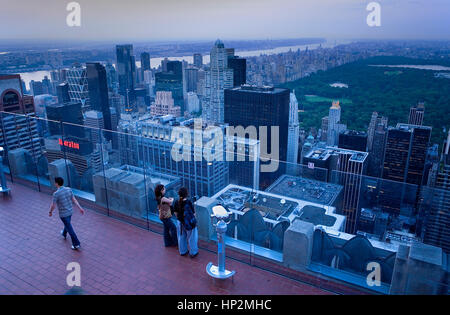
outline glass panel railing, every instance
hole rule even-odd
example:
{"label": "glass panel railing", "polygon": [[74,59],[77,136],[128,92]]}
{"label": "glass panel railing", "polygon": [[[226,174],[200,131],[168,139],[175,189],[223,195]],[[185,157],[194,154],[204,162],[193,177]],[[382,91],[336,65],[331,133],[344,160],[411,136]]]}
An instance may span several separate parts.
{"label": "glass panel railing", "polygon": [[38,130],[38,126],[36,120],[27,115],[21,115],[2,112],[2,145],[5,151],[4,154],[8,164],[10,173],[12,177],[29,183],[40,190],[38,163],[42,157],[41,140]]}
{"label": "glass panel railing", "polygon": [[[3,163],[10,179],[30,184],[43,191],[51,191],[54,176],[61,176],[77,195],[107,215],[162,234],[162,223],[159,219],[155,196],[156,185],[163,184],[166,188],[166,196],[177,199],[179,187],[186,187],[191,199],[195,200],[198,223],[199,246],[213,253],[212,263],[217,264],[215,255],[224,250],[218,244],[215,221],[211,220],[212,207],[220,205],[231,211],[225,236],[226,257],[282,274],[288,277],[333,291],[357,292],[363,290],[380,293],[412,292],[416,284],[406,285],[405,281],[420,265],[423,276],[434,275],[431,281],[445,287],[446,283],[439,276],[446,267],[445,258],[448,251],[448,213],[450,205],[448,189],[407,184],[363,175],[363,168],[359,173],[341,172],[330,166],[330,170],[317,167],[312,163],[297,164],[271,160],[278,166],[271,171],[264,168],[259,156],[252,160],[251,150],[228,152],[215,148],[211,153],[216,155],[214,159],[209,158],[206,144],[192,143],[180,145],[167,136],[152,137],[147,131],[135,130],[133,134],[103,130],[91,124],[83,126],[2,112],[2,139],[6,153]],[[378,286],[368,276],[377,275],[380,271]]]}

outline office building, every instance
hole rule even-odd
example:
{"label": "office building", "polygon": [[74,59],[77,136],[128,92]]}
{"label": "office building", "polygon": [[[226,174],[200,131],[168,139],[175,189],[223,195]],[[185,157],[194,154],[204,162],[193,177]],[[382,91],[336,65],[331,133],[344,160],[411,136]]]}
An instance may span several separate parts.
{"label": "office building", "polygon": [[228,55],[224,45],[220,40],[217,40],[212,49],[210,55],[210,68],[206,71],[205,92],[204,100],[202,103],[202,112],[203,120],[209,123],[224,123],[224,90],[233,87],[233,70],[228,68]]}
{"label": "office building", "polygon": [[421,185],[423,177],[425,162],[431,135],[431,127],[403,124],[397,124],[397,128],[389,128],[388,133],[384,160],[383,179],[391,180],[416,185]]}
{"label": "office building", "polygon": [[[387,138],[383,166],[382,178],[386,180],[382,182],[381,189],[382,193],[380,201],[383,210],[391,214],[397,215],[404,211],[408,212],[407,216],[417,215],[412,210],[417,209],[417,205],[419,198],[419,189],[422,184],[423,180],[426,159],[431,133],[431,127],[403,124],[397,124],[396,128],[389,128]],[[414,209],[410,210],[405,208],[405,204],[411,204]]]}
{"label": "office building", "polygon": [[193,92],[188,92],[186,96],[186,111],[190,113],[198,113],[200,110],[200,103],[199,98],[197,94]]}
{"label": "office building", "polygon": [[174,100],[172,96],[172,92],[157,91],[156,94],[156,98],[154,103],[150,107],[151,115],[154,116],[159,115],[157,116],[171,115],[175,117],[181,117],[181,110],[179,106],[174,106]]}
{"label": "office building", "polygon": [[352,150],[365,152],[367,148],[367,135],[365,132],[361,132],[352,130],[347,130],[339,134],[338,147],[340,148]]}
{"label": "office building", "polygon": [[69,83],[68,85],[67,81],[56,86],[56,90],[59,104],[60,103],[65,103],[70,102],[69,87]]}
{"label": "office building", "polygon": [[84,121],[84,126],[88,127],[86,128],[85,128],[88,135],[90,135],[89,139],[94,143],[101,143],[103,139],[103,134],[102,129],[104,129],[104,118],[102,112],[98,111],[87,111],[85,114]]}
{"label": "office building", "polygon": [[286,161],[288,165],[286,170],[288,174],[295,174],[298,168],[297,162],[298,164],[299,142],[299,130],[298,107],[298,102],[294,92],[290,93],[289,118],[288,140],[287,153],[287,157]]}
{"label": "office building", "polygon": [[374,177],[380,178],[382,175],[384,160],[384,156],[386,144],[388,129],[387,131],[387,126],[382,123],[377,125],[372,134],[371,141],[371,147],[369,151],[369,156],[368,175]]}
{"label": "office building", "polygon": [[76,103],[82,103],[83,112],[90,109],[90,103],[87,77],[86,68],[83,68],[80,64],[76,64],[68,70],[66,76],[69,87],[69,91],[70,101]]}
{"label": "office building", "polygon": [[[85,136],[85,132],[84,128],[80,127],[84,122],[83,120],[82,107],[81,103],[69,102],[64,103],[48,104],[46,107],[46,117],[49,121],[48,122],[48,128],[50,135],[71,136],[71,137],[84,138]],[[63,124],[57,123],[62,122]]]}
{"label": "office building", "polygon": [[246,84],[246,59],[235,56],[228,58],[228,68],[232,69],[233,71],[233,85],[234,87],[238,87],[244,84]]}
{"label": "office building", "polygon": [[[245,128],[249,126],[254,126],[259,133],[259,127],[267,126],[267,134],[258,134],[258,138],[261,142],[267,135],[267,148],[265,153],[261,144],[261,154],[272,152],[272,147],[279,149],[279,157],[271,157],[278,161],[287,161],[287,159],[290,110],[291,98],[289,89],[269,87],[256,87],[245,85],[237,88],[226,89],[224,94],[225,112],[225,122],[231,126],[236,127],[241,126]],[[281,162],[275,172],[263,172],[260,177],[260,184],[264,189],[285,172],[286,164]],[[279,128],[279,139],[272,139],[271,134],[271,127]]]}
{"label": "office building", "polygon": [[226,137],[226,146],[227,162],[229,162],[229,183],[255,189],[259,189],[260,175],[260,143],[257,139],[244,138],[232,135]]}
{"label": "office building", "polygon": [[144,52],[140,54],[141,60],[141,71],[144,71],[151,70],[150,55],[148,52]]}
{"label": "office building", "polygon": [[329,110],[328,120],[327,135],[327,145],[332,146],[337,146],[339,139],[339,134],[346,130],[346,126],[340,123],[341,117],[341,109],[339,101],[333,101],[331,106]]}
{"label": "office building", "polygon": [[136,110],[134,95],[134,91],[136,84],[135,80],[136,78],[136,67],[134,54],[132,45],[116,45],[116,54],[117,60],[116,65],[119,87],[119,94],[125,98],[125,111],[130,112]]}
{"label": "office building", "polygon": [[424,243],[436,246],[442,248],[446,253],[450,253],[450,133],[449,131],[447,140],[444,144],[444,148],[442,158],[442,166],[438,171],[435,180],[433,180],[428,188],[426,188],[426,198],[431,201],[430,207],[425,216],[424,231],[423,239]]}
{"label": "office building", "polygon": [[188,67],[183,71],[185,71],[186,87],[186,92],[197,92],[198,78],[198,69],[194,67]]}
{"label": "office building", "polygon": [[179,106],[181,109],[181,113],[184,113],[184,95],[183,76],[183,72],[182,63],[179,61],[167,61],[165,67],[166,71],[155,73],[155,92],[162,91],[171,92],[173,97],[175,106]]}
{"label": "office building", "polygon": [[98,63],[86,63],[88,87],[90,102],[90,106],[91,110],[97,111],[102,113],[103,118],[104,122],[104,129],[111,130],[111,115],[110,111],[108,90],[107,83],[107,77],[105,67]]}
{"label": "office building", "polygon": [[321,132],[320,141],[327,143],[328,127],[328,116],[326,116],[322,118],[321,127]]}
{"label": "office building", "polygon": [[[194,129],[194,119],[175,118],[171,115],[159,117],[142,116],[134,119],[131,115],[120,120],[119,131],[123,133],[119,135],[121,163],[142,167],[146,169],[150,168],[155,171],[181,178],[182,183],[189,191],[191,196],[211,196],[227,185],[229,180],[229,162],[225,161],[223,147],[215,153],[222,156],[222,161],[215,160],[210,162],[204,159],[202,150],[209,139],[201,138],[201,132],[205,130],[206,126],[201,126],[201,129]],[[173,145],[172,134],[176,127],[187,127],[191,137],[191,145],[186,147],[189,157],[177,162],[172,156]],[[193,136],[200,131],[200,142]],[[139,139],[134,135],[140,135]]]}
{"label": "office building", "polygon": [[409,115],[408,124],[413,125],[422,125],[423,123],[425,108],[424,104],[423,102],[419,102],[416,106],[412,106],[410,109]]}
{"label": "office building", "polygon": [[108,90],[113,93],[118,93],[119,88],[118,84],[118,80],[116,68],[110,63],[108,62],[105,66],[106,74],[107,76]]}
{"label": "office building", "polygon": [[378,130],[383,129],[379,126],[381,125],[385,129],[387,130],[388,124],[388,118],[383,116],[379,116],[378,112],[373,112],[371,118],[371,120],[369,125],[367,134],[368,134],[367,144],[367,148],[369,152],[371,152],[375,131]]}
{"label": "office building", "polygon": [[39,136],[37,122],[34,118],[35,114],[34,101],[33,96],[25,95],[23,93],[20,75],[0,75],[0,112],[4,112],[0,118],[0,146],[4,148],[6,154],[11,151],[17,149],[26,149],[35,162],[42,155],[41,146],[41,140]]}
{"label": "office building", "polygon": [[343,186],[343,201],[342,208],[339,213],[347,217],[346,233],[355,234],[360,210],[359,204],[361,192],[361,184],[367,169],[368,153],[332,147],[325,147],[317,146],[304,156],[303,160],[303,164],[312,170],[319,168],[327,170],[328,174],[328,180],[332,182]]}
{"label": "office building", "polygon": [[198,68],[199,69],[201,69],[203,66],[203,58],[202,54],[198,53],[195,53],[193,56],[193,62],[194,66]]}
{"label": "office building", "polygon": [[37,81],[31,80],[30,83],[30,91],[33,96],[44,95],[42,94],[47,94],[44,90],[44,86],[42,82],[41,81]]}

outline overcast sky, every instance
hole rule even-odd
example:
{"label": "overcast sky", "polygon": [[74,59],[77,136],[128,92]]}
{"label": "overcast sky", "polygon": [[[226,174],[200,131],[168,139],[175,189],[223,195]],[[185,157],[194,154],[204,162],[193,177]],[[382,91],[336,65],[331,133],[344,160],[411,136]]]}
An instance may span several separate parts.
{"label": "overcast sky", "polygon": [[205,39],[209,40],[217,38],[228,39],[250,39],[316,37],[323,37],[331,39],[377,38],[390,39],[450,39],[450,0],[378,0],[381,6],[381,27],[367,27],[366,18],[369,12],[365,9],[370,0],[77,0],[81,7],[81,27],[68,27],[66,21],[68,0],[0,0],[0,39],[61,39],[78,40],[83,39],[98,40],[180,40]]}

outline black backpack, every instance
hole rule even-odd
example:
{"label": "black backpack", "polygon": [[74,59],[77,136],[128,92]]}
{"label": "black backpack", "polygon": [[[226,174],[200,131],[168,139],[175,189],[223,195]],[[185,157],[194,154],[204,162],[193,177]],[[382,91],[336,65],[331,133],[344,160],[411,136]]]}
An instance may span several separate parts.
{"label": "black backpack", "polygon": [[194,210],[192,202],[189,200],[188,199],[184,205],[184,217],[183,224],[186,230],[191,230],[195,228],[197,224],[197,221],[194,212]]}

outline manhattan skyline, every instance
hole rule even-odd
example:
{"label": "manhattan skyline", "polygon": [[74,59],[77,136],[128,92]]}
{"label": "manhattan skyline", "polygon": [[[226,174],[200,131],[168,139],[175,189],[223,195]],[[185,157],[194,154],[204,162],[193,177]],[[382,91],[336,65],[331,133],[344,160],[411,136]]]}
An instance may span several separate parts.
{"label": "manhattan skyline", "polygon": [[178,1],[153,1],[133,0],[126,2],[115,0],[77,1],[81,7],[81,27],[67,27],[66,18],[69,13],[65,8],[70,1],[47,0],[39,1],[22,0],[4,4],[0,17],[7,27],[0,30],[0,40],[27,40],[94,40],[115,41],[208,40],[219,38],[224,40],[235,39],[268,39],[310,37],[323,37],[333,39],[365,38],[370,39],[427,39],[432,40],[449,39],[450,22],[442,12],[450,12],[450,3],[445,0],[404,0],[377,0],[381,7],[381,27],[369,27],[366,22],[369,12],[365,9],[371,1],[365,0],[342,0],[338,1],[326,0],[320,2],[309,0],[281,0],[277,2],[266,0],[237,1],[233,0],[227,2],[198,0]]}

